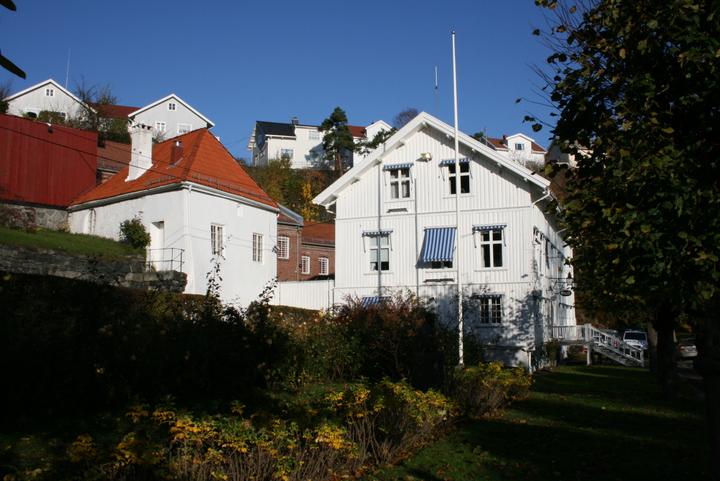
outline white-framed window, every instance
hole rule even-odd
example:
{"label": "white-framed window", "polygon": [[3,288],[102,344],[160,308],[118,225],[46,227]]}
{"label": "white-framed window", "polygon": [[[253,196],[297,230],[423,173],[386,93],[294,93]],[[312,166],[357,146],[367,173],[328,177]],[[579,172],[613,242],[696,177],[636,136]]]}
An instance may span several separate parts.
{"label": "white-framed window", "polygon": [[493,229],[486,229],[478,231],[481,262],[481,268],[496,268],[504,266],[504,229],[499,228]]}
{"label": "white-framed window", "polygon": [[289,247],[290,241],[289,237],[285,236],[278,236],[277,244],[278,254],[277,254],[279,259],[289,259]]}
{"label": "white-framed window", "polygon": [[168,105],[168,110],[171,111],[176,111],[176,103],[174,102],[169,102]]}
{"label": "white-framed window", "polygon": [[191,124],[179,123],[177,129],[178,134],[184,134],[189,132],[192,131],[192,126]]}
{"label": "white-framed window", "polygon": [[498,295],[484,295],[477,298],[478,308],[478,322],[485,325],[492,324],[498,324],[502,323],[503,312],[502,305],[502,296]]}
{"label": "white-framed window", "polygon": [[211,251],[212,255],[222,255],[224,246],[224,226],[217,224],[211,224]]}
{"label": "white-framed window", "polygon": [[301,256],[301,273],[305,275],[310,274],[310,266],[311,260],[309,256]]}
{"label": "white-framed window", "polygon": [[[464,162],[460,164],[460,193],[465,194],[470,193],[470,162]],[[455,164],[448,164],[448,177],[451,196],[456,194],[456,188],[455,179],[456,175]]]}
{"label": "white-framed window", "polygon": [[326,257],[320,257],[319,260],[319,274],[322,275],[328,275],[329,273],[329,259]]}
{"label": "white-framed window", "polygon": [[281,157],[281,158],[285,158],[292,159],[294,154],[294,150],[292,149],[281,149],[280,153]]}
{"label": "white-framed window", "polygon": [[54,97],[54,96],[55,91],[54,88],[46,88],[45,91],[45,96],[48,97]]}
{"label": "white-framed window", "polygon": [[155,132],[160,133],[165,133],[167,129],[167,125],[166,122],[157,121],[159,122],[155,122]]}
{"label": "white-framed window", "polygon": [[370,271],[388,271],[390,268],[390,261],[389,257],[390,249],[390,240],[389,235],[376,235],[368,238],[370,245],[369,249]]}
{"label": "white-framed window", "polygon": [[515,149],[516,151],[520,151],[524,150],[524,144],[522,143],[515,143]]}
{"label": "white-framed window", "polygon": [[319,140],[320,138],[320,136],[319,131],[315,130],[310,130],[308,134],[308,138],[311,140]]}
{"label": "white-framed window", "polygon": [[390,198],[393,199],[405,199],[410,198],[411,194],[410,169],[408,168],[399,168],[395,169],[388,169],[389,176]]}
{"label": "white-framed window", "polygon": [[263,263],[263,235],[258,233],[253,233],[252,240],[252,259],[254,262]]}

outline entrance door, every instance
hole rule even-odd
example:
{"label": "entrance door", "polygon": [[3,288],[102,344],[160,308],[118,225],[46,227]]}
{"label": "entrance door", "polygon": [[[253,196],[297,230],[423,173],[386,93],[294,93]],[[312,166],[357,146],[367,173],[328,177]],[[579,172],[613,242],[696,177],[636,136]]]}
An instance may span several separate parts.
{"label": "entrance door", "polygon": [[153,268],[158,271],[167,270],[171,267],[167,264],[165,257],[164,230],[164,221],[151,222],[150,233],[151,240],[147,257],[148,261]]}

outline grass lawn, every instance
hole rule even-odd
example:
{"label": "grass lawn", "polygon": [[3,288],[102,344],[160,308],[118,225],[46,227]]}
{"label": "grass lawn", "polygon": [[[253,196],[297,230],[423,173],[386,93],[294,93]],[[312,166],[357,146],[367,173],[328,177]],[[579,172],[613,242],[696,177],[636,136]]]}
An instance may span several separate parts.
{"label": "grass lawn", "polygon": [[122,243],[101,237],[81,234],[74,234],[42,229],[36,232],[29,232],[0,227],[0,244],[11,245],[25,247],[59,250],[77,254],[92,255],[100,255],[108,257],[113,257],[142,253]]}
{"label": "grass lawn", "polygon": [[457,480],[695,480],[708,479],[707,436],[702,402],[686,399],[670,402],[662,399],[650,373],[644,370],[612,366],[564,366],[551,372],[536,375],[531,396],[526,400],[517,403],[501,417],[462,423],[456,431],[423,450],[400,465],[383,470],[367,478],[373,480],[423,480],[432,481]]}

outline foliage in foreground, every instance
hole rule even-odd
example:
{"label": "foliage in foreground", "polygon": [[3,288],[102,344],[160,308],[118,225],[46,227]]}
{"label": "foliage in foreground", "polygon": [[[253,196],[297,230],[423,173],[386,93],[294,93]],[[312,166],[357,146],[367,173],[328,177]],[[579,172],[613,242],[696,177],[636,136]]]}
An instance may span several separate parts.
{"label": "foliage in foreground", "polygon": [[456,371],[453,382],[452,398],[456,401],[464,414],[469,417],[476,418],[494,414],[506,407],[513,401],[525,398],[528,395],[532,380],[531,376],[521,368],[504,369],[500,363],[494,362],[464,368]]}
{"label": "foliage in foreground", "polygon": [[[154,410],[144,405],[136,405],[126,414],[125,427],[118,432],[113,440],[102,442],[87,433],[79,435],[66,449],[66,459],[37,473],[36,479],[118,480],[122,479],[227,480],[325,480],[359,473],[365,469],[394,461],[437,436],[447,425],[451,415],[451,403],[439,393],[416,391],[406,384],[385,381],[376,385],[356,384],[340,389],[329,389],[318,394],[303,418],[313,420],[305,423],[276,418],[258,421],[244,415],[242,405],[234,403],[231,414],[199,416],[168,406],[158,406]],[[14,473],[25,477],[27,472]]]}

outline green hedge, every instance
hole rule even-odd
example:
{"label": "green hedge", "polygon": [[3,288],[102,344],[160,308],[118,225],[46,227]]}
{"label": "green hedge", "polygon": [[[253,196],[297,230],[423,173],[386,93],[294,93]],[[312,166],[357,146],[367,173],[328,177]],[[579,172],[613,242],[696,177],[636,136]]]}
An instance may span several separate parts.
{"label": "green hedge", "polygon": [[119,288],[57,278],[0,273],[0,299],[4,313],[0,328],[0,375],[5,386],[0,417],[6,421],[65,413],[82,413],[107,407],[122,406],[133,398],[155,400],[170,395],[182,401],[239,397],[253,387],[264,386],[269,375],[286,356],[287,336],[270,321],[267,303],[257,302],[244,312],[224,307],[212,298]]}

